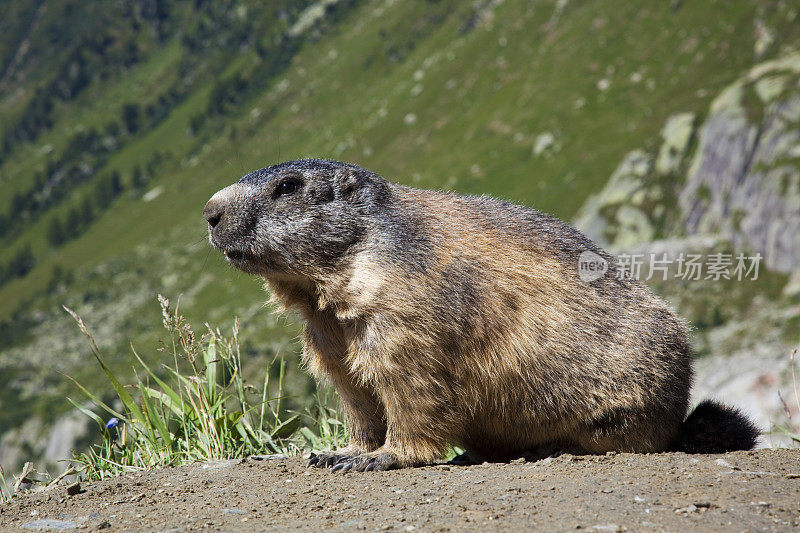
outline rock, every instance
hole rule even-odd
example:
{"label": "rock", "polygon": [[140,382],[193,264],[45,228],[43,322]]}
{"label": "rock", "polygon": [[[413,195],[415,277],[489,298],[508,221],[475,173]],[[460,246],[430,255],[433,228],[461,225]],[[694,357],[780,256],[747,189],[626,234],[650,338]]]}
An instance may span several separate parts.
{"label": "rock", "polygon": [[661,135],[663,141],[658,153],[655,164],[655,168],[658,173],[662,175],[666,175],[674,173],[678,171],[687,151],[694,129],[694,123],[696,117],[694,113],[678,113],[668,118],[667,122],[662,130]]}
{"label": "rock", "polygon": [[266,455],[254,455],[250,456],[251,459],[256,460],[284,460],[288,457],[284,454],[268,454]]}
{"label": "rock", "polygon": [[651,170],[651,156],[640,149],[628,153],[614,172],[601,192],[588,200],[580,210],[574,224],[589,237],[599,243],[614,249],[622,248],[651,240],[654,234],[653,227],[645,213],[630,203],[635,194],[643,190],[643,179]]}
{"label": "rock", "polygon": [[793,272],[784,288],[783,287],[782,294],[785,296],[790,298],[800,295],[800,270],[796,270],[798,271]]}
{"label": "rock", "polygon": [[786,88],[791,78],[786,75],[776,75],[763,78],[755,82],[754,87],[756,93],[762,103],[768,103],[777,99],[778,96],[781,95]]}
{"label": "rock", "polygon": [[709,115],[698,131],[698,147],[691,162],[685,186],[679,193],[679,204],[684,228],[689,234],[706,233],[720,233],[738,247],[763,253],[765,265],[775,271],[788,273],[797,270],[800,263],[800,171],[796,154],[800,152],[800,53],[792,53],[780,59],[756,65],[746,76],[730,85],[712,102]]}
{"label": "rock", "polygon": [[[733,321],[709,333],[709,344],[713,346],[724,346],[738,343],[738,349],[727,353],[717,353],[698,359],[695,363],[695,380],[692,392],[692,402],[696,403],[710,396],[743,409],[760,428],[769,428],[777,422],[784,424],[797,431],[798,427],[786,419],[784,405],[776,391],[783,390],[785,394],[792,392],[789,351],[782,344],[779,333],[755,336],[748,342],[736,341],[744,328],[751,330],[763,321],[775,323],[784,320],[780,314],[764,309],[763,317],[756,315],[747,322]],[[772,432],[762,436],[761,446],[790,446],[792,442],[787,435],[782,435],[778,432]],[[733,470],[737,468],[722,458],[715,462],[721,467]],[[793,407],[790,401],[789,408]]]}
{"label": "rock", "polygon": [[67,520],[47,519],[41,519],[30,522],[23,523],[21,528],[32,530],[46,531],[55,530],[70,530],[75,529],[79,526],[76,522]]}
{"label": "rock", "polygon": [[732,471],[736,470],[740,470],[741,469],[737,467],[733,465],[732,465],[723,459],[721,458],[715,461],[716,464],[723,467],[731,469]]}
{"label": "rock", "polygon": [[81,484],[78,482],[76,482],[71,484],[66,487],[66,491],[69,496],[73,496],[81,493],[82,492]]}
{"label": "rock", "polygon": [[532,149],[532,154],[537,157],[542,156],[549,156],[559,151],[560,147],[554,134],[548,131],[540,134],[535,138],[534,145]]}
{"label": "rock", "polygon": [[616,249],[627,249],[643,242],[650,242],[655,236],[655,230],[647,214],[640,209],[626,205],[621,205],[617,211],[616,216],[616,224],[617,232],[612,246]]}
{"label": "rock", "polygon": [[756,19],[754,25],[754,52],[756,57],[758,58],[762,57],[767,50],[775,41],[775,32],[766,25],[762,19]]}
{"label": "rock", "polygon": [[225,468],[229,468],[235,465],[243,463],[246,460],[242,459],[226,459],[222,460],[211,460],[204,462],[200,468],[204,470],[219,469]]}
{"label": "rock", "polygon": [[621,532],[626,530],[626,529],[616,524],[598,524],[593,526],[592,525],[592,530],[596,531],[615,532]]}

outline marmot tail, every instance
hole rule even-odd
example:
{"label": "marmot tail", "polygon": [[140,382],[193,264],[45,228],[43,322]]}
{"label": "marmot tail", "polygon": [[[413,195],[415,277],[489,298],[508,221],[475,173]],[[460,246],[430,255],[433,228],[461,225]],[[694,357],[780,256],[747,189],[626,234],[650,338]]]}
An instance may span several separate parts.
{"label": "marmot tail", "polygon": [[683,423],[674,450],[689,453],[723,453],[736,450],[750,450],[756,446],[760,433],[759,429],[738,409],[710,400],[704,400],[694,409]]}

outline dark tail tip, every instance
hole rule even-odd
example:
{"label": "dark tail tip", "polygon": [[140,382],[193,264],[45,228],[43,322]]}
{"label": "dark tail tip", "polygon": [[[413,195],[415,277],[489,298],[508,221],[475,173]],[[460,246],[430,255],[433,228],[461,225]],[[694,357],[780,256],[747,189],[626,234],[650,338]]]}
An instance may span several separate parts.
{"label": "dark tail tip", "polygon": [[756,446],[760,433],[759,429],[739,410],[711,400],[704,400],[694,409],[684,422],[674,449],[687,453],[723,453],[736,450],[750,450]]}

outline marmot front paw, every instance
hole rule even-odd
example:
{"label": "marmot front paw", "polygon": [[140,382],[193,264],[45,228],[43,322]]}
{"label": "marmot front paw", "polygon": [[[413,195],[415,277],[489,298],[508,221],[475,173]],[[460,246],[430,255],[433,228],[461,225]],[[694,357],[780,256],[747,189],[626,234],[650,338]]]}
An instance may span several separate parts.
{"label": "marmot front paw", "polygon": [[326,468],[334,466],[344,461],[352,459],[361,455],[366,450],[349,446],[339,450],[323,452],[318,454],[312,453],[306,467]]}
{"label": "marmot front paw", "polygon": [[403,467],[404,465],[397,455],[391,452],[383,451],[377,451],[359,455],[355,457],[342,459],[333,466],[332,471],[345,473],[352,471],[384,471]]}

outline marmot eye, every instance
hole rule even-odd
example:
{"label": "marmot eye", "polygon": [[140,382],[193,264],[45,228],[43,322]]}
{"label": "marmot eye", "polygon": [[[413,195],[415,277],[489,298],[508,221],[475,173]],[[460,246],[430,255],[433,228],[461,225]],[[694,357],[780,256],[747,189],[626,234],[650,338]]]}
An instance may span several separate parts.
{"label": "marmot eye", "polygon": [[291,179],[282,182],[276,187],[275,194],[276,197],[293,194],[295,192],[296,192],[300,185],[298,181]]}

